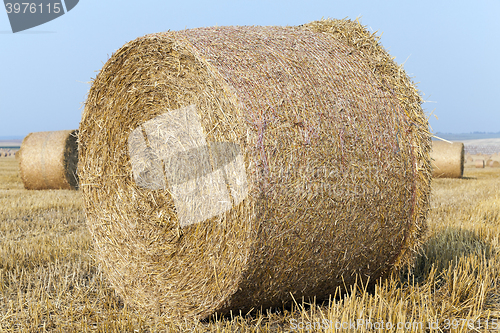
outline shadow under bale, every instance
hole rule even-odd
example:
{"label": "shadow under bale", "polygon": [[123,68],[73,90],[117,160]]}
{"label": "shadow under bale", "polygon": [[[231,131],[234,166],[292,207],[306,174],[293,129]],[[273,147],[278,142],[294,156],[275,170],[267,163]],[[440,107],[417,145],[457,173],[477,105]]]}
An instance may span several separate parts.
{"label": "shadow under bale", "polygon": [[[462,258],[473,255],[487,259],[491,257],[494,253],[494,246],[473,231],[455,227],[451,227],[443,230],[428,239],[423,245],[420,254],[416,257],[414,266],[411,271],[411,275],[415,282],[422,282],[427,279],[432,269],[434,269],[438,275],[447,270],[450,266],[454,266]],[[403,270],[401,274],[401,279],[406,280],[408,275],[408,270]]]}

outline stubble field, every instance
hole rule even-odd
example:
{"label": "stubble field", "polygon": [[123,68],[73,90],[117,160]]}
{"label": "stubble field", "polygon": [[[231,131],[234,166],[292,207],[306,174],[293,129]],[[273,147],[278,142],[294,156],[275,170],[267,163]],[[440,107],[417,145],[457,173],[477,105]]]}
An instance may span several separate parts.
{"label": "stubble field", "polygon": [[431,209],[428,220],[428,234],[422,251],[416,255],[415,266],[411,271],[404,269],[394,273],[388,280],[379,281],[375,287],[354,286],[348,294],[332,295],[330,302],[319,303],[297,299],[295,304],[287,307],[213,319],[203,322],[175,321],[142,315],[124,305],[107,282],[98,264],[94,262],[91,238],[86,228],[80,193],[76,191],[25,191],[18,175],[18,164],[14,159],[1,159],[0,164],[0,332],[175,332],[179,331],[204,332],[351,332],[378,331],[419,332],[440,331],[467,332],[498,331],[500,324],[500,169],[465,169],[465,179],[437,179],[433,181]]}

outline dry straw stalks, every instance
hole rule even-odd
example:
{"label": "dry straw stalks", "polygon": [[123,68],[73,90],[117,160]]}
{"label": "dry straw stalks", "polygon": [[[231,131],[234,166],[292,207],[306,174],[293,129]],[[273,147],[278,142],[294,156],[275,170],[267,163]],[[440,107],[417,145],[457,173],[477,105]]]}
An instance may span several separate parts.
{"label": "dry straw stalks", "polygon": [[432,141],[432,149],[431,156],[433,160],[432,165],[433,171],[432,175],[436,178],[460,178],[463,176],[464,164],[464,144],[460,142],[453,142],[451,143],[443,141]]}
{"label": "dry straw stalks", "polygon": [[387,274],[393,266],[409,259],[425,228],[431,180],[430,136],[419,93],[401,67],[394,62],[375,37],[358,23],[347,20],[322,20],[298,27],[213,27],[147,35],[126,44],[109,59],[91,85],[80,127],[79,170],[87,220],[99,259],[109,279],[126,302],[138,308],[177,317],[204,318],[212,314],[279,305],[303,297],[326,298],[340,286],[353,284],[357,276],[373,282]]}
{"label": "dry straw stalks", "polygon": [[31,133],[24,138],[18,156],[21,178],[26,189],[34,190],[55,189],[77,189],[78,185],[77,167],[78,161],[77,136],[78,130],[62,130],[64,131],[44,132],[39,132]]}

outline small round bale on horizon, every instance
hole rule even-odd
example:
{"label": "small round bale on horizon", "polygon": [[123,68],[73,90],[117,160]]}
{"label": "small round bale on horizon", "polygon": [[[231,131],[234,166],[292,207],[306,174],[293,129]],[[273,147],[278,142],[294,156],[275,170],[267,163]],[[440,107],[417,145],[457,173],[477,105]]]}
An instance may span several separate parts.
{"label": "small round bale on horizon", "polygon": [[483,159],[476,159],[475,162],[475,167],[478,168],[484,168],[485,166],[485,160]]}
{"label": "small round bale on horizon", "polygon": [[451,143],[443,141],[437,141],[435,139],[432,143],[432,149],[431,156],[433,160],[432,163],[432,174],[434,178],[460,178],[463,176],[464,162],[464,144],[461,142],[453,142]]}
{"label": "small round bale on horizon", "polygon": [[19,158],[20,174],[22,180],[25,188],[31,190],[58,189],[78,189],[78,183],[77,169],[78,159],[78,151],[77,138],[78,130],[62,130],[64,131],[40,132],[34,132],[29,134],[24,138],[18,153]]}
{"label": "small round bale on horizon", "polygon": [[490,167],[496,168],[500,167],[500,162],[496,160],[490,160],[489,164],[487,165]]}

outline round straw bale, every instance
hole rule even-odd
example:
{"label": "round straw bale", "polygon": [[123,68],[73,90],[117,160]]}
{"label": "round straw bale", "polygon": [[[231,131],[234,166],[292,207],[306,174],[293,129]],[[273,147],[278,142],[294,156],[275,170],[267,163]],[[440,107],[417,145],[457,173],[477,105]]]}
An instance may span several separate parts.
{"label": "round straw bale", "polygon": [[488,165],[490,167],[496,167],[494,168],[500,167],[500,162],[496,160],[491,160]]}
{"label": "round straw bale", "polygon": [[147,35],[125,44],[106,63],[91,85],[80,126],[79,147],[79,174],[89,228],[95,242],[95,250],[109,280],[126,302],[144,311],[152,311],[172,316],[202,318],[218,313],[274,306],[302,297],[326,298],[338,288],[353,283],[357,279],[374,281],[386,275],[393,266],[406,261],[421,240],[428,208],[431,178],[429,125],[421,107],[421,97],[409,78],[365,28],[355,22],[326,20],[299,27],[212,27]]}
{"label": "round straw bale", "polygon": [[55,189],[77,189],[78,185],[77,168],[78,157],[77,142],[77,134],[78,130],[62,130],[64,131],[42,132],[37,132],[31,133],[27,136],[23,140],[19,154],[20,174],[22,180],[25,188],[32,190]]}
{"label": "round straw bale", "polygon": [[483,168],[485,167],[485,163],[484,159],[476,159],[475,163],[475,167],[478,168]]}
{"label": "round straw bale", "polygon": [[464,160],[464,145],[460,142],[455,142],[451,143],[443,141],[432,141],[432,151],[431,156],[433,160],[432,164],[433,170],[433,177],[438,178],[460,178],[463,176]]}

